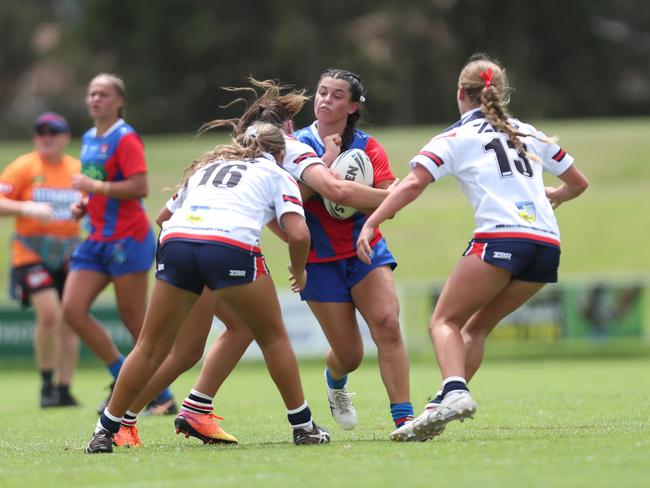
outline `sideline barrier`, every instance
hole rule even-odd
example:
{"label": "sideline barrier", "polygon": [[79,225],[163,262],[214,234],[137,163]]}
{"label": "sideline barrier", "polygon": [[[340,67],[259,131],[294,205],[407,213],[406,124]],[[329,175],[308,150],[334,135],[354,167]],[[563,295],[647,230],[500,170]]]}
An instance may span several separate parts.
{"label": "sideline barrier", "polygon": [[[323,358],[330,348],[318,323],[306,304],[300,301],[298,296],[288,291],[280,291],[279,295],[283,316],[291,342],[298,358]],[[32,310],[21,310],[11,305],[0,307],[0,358],[17,357],[33,357],[33,350],[34,315]],[[104,325],[118,348],[125,355],[132,347],[131,336],[123,326],[116,308],[109,304],[100,304],[92,309],[93,315]],[[377,355],[365,321],[358,313],[357,318],[361,328],[366,355]],[[215,318],[206,346],[206,350],[211,346],[217,336],[224,328],[223,324]],[[261,360],[263,356],[258,346],[254,342],[246,352],[244,359]],[[93,357],[92,353],[84,346],[81,351],[83,357]]]}
{"label": "sideline barrier", "polygon": [[[615,282],[603,279],[586,282],[569,282],[545,287],[540,293],[500,323],[489,338],[491,344],[529,345],[543,343],[549,344],[572,340],[585,340],[601,344],[612,339],[650,337],[650,319],[647,280],[635,279]],[[401,282],[398,286],[401,306],[401,320],[409,353],[433,353],[427,327],[430,316],[443,283],[430,281]],[[306,304],[290,291],[280,291],[279,295],[285,323],[296,354],[300,359],[324,357],[329,347],[319,325]],[[11,305],[0,307],[0,357],[33,357],[33,314],[31,310],[23,311]],[[122,352],[127,353],[132,346],[130,335],[122,325],[116,309],[112,305],[103,304],[93,308],[93,313],[105,326]],[[357,313],[367,356],[376,356],[377,352],[363,318]],[[208,349],[222,329],[224,325],[215,319],[207,344]],[[245,359],[262,359],[261,352],[255,343],[246,352]],[[93,355],[84,347],[81,354],[87,357]]]}

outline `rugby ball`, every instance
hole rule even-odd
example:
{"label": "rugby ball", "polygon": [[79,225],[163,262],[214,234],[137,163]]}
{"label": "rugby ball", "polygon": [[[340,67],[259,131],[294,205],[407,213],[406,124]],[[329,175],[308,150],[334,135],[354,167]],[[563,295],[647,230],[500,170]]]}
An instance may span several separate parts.
{"label": "rugby ball", "polygon": [[[372,163],[367,155],[363,150],[357,149],[350,149],[340,154],[330,165],[330,169],[345,180],[351,181],[368,186],[372,186],[374,179],[374,173]],[[328,213],[333,217],[339,219],[345,219],[350,217],[357,211],[353,207],[349,207],[341,205],[323,197],[323,203]]]}

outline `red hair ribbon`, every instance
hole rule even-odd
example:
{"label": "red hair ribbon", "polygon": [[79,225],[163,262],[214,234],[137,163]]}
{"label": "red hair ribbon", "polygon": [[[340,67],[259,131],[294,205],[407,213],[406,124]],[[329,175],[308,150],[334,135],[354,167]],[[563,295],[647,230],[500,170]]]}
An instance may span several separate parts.
{"label": "red hair ribbon", "polygon": [[481,79],[482,77],[485,81],[485,87],[489,89],[492,84],[492,81],[493,73],[490,67],[489,69],[488,67],[487,71],[481,71],[480,73]]}

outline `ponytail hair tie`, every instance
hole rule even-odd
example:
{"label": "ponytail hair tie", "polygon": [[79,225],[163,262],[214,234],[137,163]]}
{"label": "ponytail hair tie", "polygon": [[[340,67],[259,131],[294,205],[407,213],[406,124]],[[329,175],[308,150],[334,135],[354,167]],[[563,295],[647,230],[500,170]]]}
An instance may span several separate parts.
{"label": "ponytail hair tie", "polygon": [[360,97],[360,100],[358,100],[362,103],[363,103],[367,100],[366,99],[362,94]]}
{"label": "ponytail hair tie", "polygon": [[257,128],[253,126],[249,126],[246,130],[244,135],[249,136],[255,139],[257,138],[257,134],[258,134]]}
{"label": "ponytail hair tie", "polygon": [[490,88],[492,84],[492,81],[493,73],[490,67],[489,69],[488,67],[487,71],[481,71],[480,74],[481,78],[485,81],[485,88]]}

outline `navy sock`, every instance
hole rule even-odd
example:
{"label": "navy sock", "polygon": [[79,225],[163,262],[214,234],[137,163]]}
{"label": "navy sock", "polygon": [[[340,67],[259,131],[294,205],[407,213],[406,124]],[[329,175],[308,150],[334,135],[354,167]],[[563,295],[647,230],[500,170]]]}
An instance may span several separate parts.
{"label": "navy sock", "polygon": [[302,428],[311,424],[312,418],[311,411],[305,400],[305,403],[300,407],[294,410],[288,410],[287,416],[289,421],[293,428]]}
{"label": "navy sock", "polygon": [[326,368],[325,373],[327,383],[330,388],[335,389],[341,389],[345,386],[347,382],[348,376],[346,375],[342,378],[337,380],[332,377],[328,368]]}
{"label": "navy sock", "polygon": [[458,391],[460,390],[465,391],[469,391],[465,380],[461,377],[450,377],[445,379],[443,383],[442,397],[444,398],[447,394],[453,391]]}
{"label": "navy sock", "polygon": [[105,409],[105,411],[102,414],[99,421],[102,427],[111,432],[115,434],[120,430],[121,418],[116,420],[108,417]]}
{"label": "navy sock", "polygon": [[391,403],[390,407],[392,418],[396,426],[396,427],[400,427],[406,422],[414,418],[414,413],[413,406],[411,402],[405,402],[401,403]]}
{"label": "navy sock", "polygon": [[107,365],[107,367],[112,376],[116,379],[122,366],[124,362],[124,356],[120,355],[118,359],[114,362],[112,363]]}

